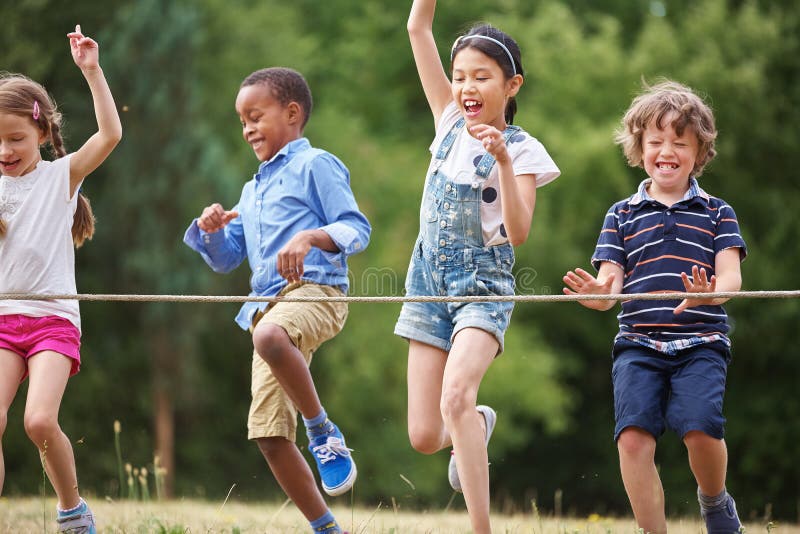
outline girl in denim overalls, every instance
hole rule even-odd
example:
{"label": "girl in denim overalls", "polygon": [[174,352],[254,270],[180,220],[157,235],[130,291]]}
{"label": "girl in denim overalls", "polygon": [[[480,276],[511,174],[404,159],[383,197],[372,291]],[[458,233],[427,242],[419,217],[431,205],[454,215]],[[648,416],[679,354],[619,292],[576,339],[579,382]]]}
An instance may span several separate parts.
{"label": "girl in denim overalls", "polygon": [[[555,179],[560,172],[539,141],[511,123],[517,107],[514,98],[524,80],[518,45],[508,35],[488,25],[476,26],[452,45],[452,84],[447,78],[431,32],[436,0],[414,0],[407,28],[421,81],[437,127],[421,207],[419,236],[414,246],[406,282],[408,296],[514,295],[513,248],[528,238],[538,187]],[[487,443],[496,423],[496,412],[487,406],[476,406],[478,387],[493,358],[503,351],[503,340],[513,306],[512,302],[411,302],[404,304],[394,332],[409,340],[408,381],[409,438],[414,449],[430,454],[453,444],[448,480],[456,491],[463,491],[474,533],[490,532]]]}

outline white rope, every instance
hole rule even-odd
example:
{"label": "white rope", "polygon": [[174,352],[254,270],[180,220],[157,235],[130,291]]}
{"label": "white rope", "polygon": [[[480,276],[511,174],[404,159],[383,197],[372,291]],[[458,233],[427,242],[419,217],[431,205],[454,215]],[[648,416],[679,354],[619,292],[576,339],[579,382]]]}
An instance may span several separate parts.
{"label": "white rope", "polygon": [[668,300],[724,298],[729,299],[783,299],[800,298],[800,289],[787,291],[746,291],[703,293],[672,292],[668,293],[643,293],[596,295],[524,295],[502,296],[347,296],[321,297],[297,296],[234,296],[188,295],[108,294],[0,294],[0,300],[69,300],[92,301],[157,302],[203,302],[210,303],[233,302],[354,302],[387,303],[418,302],[493,302],[502,301],[525,302],[569,302],[587,300]]}

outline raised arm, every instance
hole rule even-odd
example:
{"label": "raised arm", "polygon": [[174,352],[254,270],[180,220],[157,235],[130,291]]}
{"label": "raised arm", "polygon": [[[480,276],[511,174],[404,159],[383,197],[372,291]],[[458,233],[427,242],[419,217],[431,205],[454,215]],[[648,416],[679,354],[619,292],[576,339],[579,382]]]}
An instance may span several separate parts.
{"label": "raised arm", "polygon": [[[596,278],[586,271],[579,268],[569,272],[562,278],[566,286],[562,291],[567,295],[604,295],[621,293],[623,284],[624,272],[620,266],[612,262],[602,261]],[[580,300],[580,304],[588,308],[603,311],[610,309],[617,303],[613,300]]]}
{"label": "raised arm", "polygon": [[421,83],[436,125],[443,111],[452,99],[451,84],[446,74],[436,46],[432,28],[436,4],[436,0],[414,0],[409,17],[407,25],[411,46]]}
{"label": "raised arm", "polygon": [[[735,292],[741,289],[742,280],[740,266],[740,250],[737,246],[722,251],[717,254],[715,260],[715,274],[708,278],[706,271],[695,264],[692,268],[692,274],[691,279],[684,271],[681,275],[686,292],[693,293],[728,292]],[[674,313],[679,314],[688,308],[705,305],[720,305],[730,299],[724,298],[711,299],[707,298],[698,298],[694,299],[685,299],[675,308]]]}
{"label": "raised arm", "polygon": [[121,122],[112,96],[102,70],[99,65],[99,48],[97,42],[82,34],[80,25],[76,25],[75,31],[68,34],[72,56],[75,63],[80,69],[88,83],[92,95],[98,130],[73,155],[70,161],[70,175],[71,195],[75,192],[82,180],[102,163],[120,141],[122,134]]}

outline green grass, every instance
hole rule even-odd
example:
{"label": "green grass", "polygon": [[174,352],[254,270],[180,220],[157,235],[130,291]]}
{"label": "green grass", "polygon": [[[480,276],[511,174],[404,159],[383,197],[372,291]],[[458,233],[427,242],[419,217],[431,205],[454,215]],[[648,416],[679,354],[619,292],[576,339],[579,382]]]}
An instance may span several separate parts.
{"label": "green grass", "polygon": [[[98,532],[108,534],[163,534],[204,533],[211,534],[282,533],[309,533],[308,523],[291,503],[268,503],[212,502],[193,500],[178,500],[163,502],[114,501],[97,498],[87,498],[98,524]],[[469,520],[464,510],[414,512],[395,509],[390,504],[373,508],[351,508],[347,506],[334,506],[333,511],[344,528],[352,534],[462,534],[469,532]],[[593,515],[587,518],[563,518],[543,517],[534,511],[528,514],[510,515],[492,514],[494,532],[504,534],[595,534],[636,533],[633,519],[606,518]],[[5,498],[0,498],[0,533],[52,533],[55,529],[55,499],[46,498],[46,519],[42,517],[42,498]],[[749,523],[746,530],[750,534],[800,534],[800,525]],[[692,519],[670,519],[670,534],[699,534],[704,532],[701,521]]]}

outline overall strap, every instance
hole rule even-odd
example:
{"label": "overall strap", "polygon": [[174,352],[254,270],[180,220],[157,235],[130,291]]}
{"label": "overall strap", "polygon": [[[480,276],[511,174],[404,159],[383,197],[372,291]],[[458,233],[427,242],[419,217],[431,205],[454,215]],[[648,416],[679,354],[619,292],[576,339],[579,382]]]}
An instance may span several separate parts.
{"label": "overall strap", "polygon": [[458,134],[465,124],[465,119],[461,116],[452,127],[440,144],[436,154],[436,159],[441,161],[445,160],[449,152],[453,145]]}
{"label": "overall strap", "polygon": [[[483,155],[476,168],[476,174],[485,180],[487,178],[495,162],[495,160],[493,156],[487,152]],[[509,125],[503,133],[504,143],[508,143],[509,139],[515,134],[521,130],[520,126]]]}

